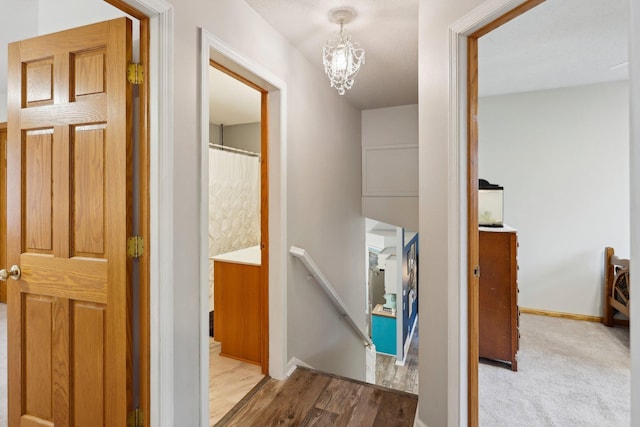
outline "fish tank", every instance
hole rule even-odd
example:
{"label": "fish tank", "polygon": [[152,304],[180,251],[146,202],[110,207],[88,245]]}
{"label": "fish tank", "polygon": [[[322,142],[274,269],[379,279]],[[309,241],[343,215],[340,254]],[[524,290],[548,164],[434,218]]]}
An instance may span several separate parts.
{"label": "fish tank", "polygon": [[480,178],[479,182],[478,207],[478,220],[479,226],[492,227],[503,227],[503,187],[497,184],[493,184],[486,180]]}

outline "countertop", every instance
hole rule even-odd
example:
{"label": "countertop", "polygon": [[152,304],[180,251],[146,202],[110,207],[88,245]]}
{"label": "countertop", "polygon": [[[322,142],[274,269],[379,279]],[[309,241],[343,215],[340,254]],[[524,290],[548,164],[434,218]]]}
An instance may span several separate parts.
{"label": "countertop", "polygon": [[261,252],[260,247],[258,245],[226,253],[217,255],[210,258],[210,259],[215,261],[232,263],[250,265],[261,265]]}
{"label": "countertop", "polygon": [[383,311],[383,304],[377,304],[373,310],[372,313],[373,315],[377,315],[389,317],[395,319],[396,317],[395,313],[386,311]]}

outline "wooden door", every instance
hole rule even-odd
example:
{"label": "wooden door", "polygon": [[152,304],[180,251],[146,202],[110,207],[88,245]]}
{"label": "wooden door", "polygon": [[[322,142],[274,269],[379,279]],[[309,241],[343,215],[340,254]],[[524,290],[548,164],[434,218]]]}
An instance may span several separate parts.
{"label": "wooden door", "polygon": [[8,389],[10,426],[125,426],[131,398],[129,282],[126,242],[131,220],[131,88],[126,78],[127,64],[131,57],[131,21],[121,18],[10,44],[9,51],[7,174],[7,265],[20,265],[23,274],[18,281],[8,280]]}
{"label": "wooden door", "polygon": [[[6,123],[0,123],[0,268],[6,268],[6,254],[5,250],[6,242],[6,142],[7,136]],[[0,280],[0,303],[6,303],[6,283]]]}

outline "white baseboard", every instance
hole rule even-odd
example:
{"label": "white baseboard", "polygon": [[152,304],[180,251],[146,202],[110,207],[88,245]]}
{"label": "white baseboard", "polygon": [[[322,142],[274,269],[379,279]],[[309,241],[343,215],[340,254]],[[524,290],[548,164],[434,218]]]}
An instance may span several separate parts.
{"label": "white baseboard", "polygon": [[287,366],[286,374],[288,378],[294,371],[295,371],[298,366],[301,366],[306,368],[313,369],[311,366],[299,359],[295,357],[293,357],[288,361]]}
{"label": "white baseboard", "polygon": [[404,344],[403,355],[403,359],[401,360],[397,360],[396,363],[397,366],[404,366],[406,361],[406,359],[411,342],[415,331],[415,329],[418,323],[418,314],[416,314],[415,320],[412,328],[410,333],[407,338],[407,339]]}

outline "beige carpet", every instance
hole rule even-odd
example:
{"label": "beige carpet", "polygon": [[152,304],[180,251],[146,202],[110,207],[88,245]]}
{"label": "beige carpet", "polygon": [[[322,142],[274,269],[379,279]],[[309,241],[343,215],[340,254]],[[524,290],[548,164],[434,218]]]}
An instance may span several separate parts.
{"label": "beige carpet", "polygon": [[629,329],[624,327],[608,328],[599,323],[570,320],[523,314],[520,318],[520,350],[518,360],[518,373],[503,367],[481,363],[479,371],[480,427],[497,426],[563,426],[612,426],[630,426],[630,368]]}

